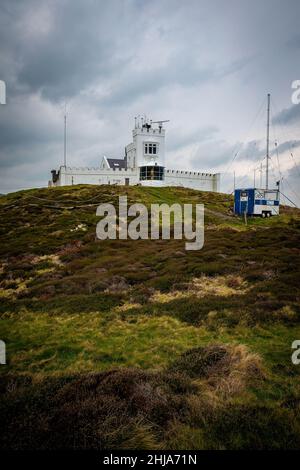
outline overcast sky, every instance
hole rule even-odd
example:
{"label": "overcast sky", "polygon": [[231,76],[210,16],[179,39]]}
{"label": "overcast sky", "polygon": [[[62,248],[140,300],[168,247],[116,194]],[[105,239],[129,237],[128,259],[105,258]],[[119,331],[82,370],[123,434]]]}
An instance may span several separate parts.
{"label": "overcast sky", "polygon": [[[292,82],[300,78],[300,0],[58,0],[6,0],[0,0],[0,79],[5,80],[7,88],[7,105],[0,105],[0,193],[8,192],[23,188],[47,185],[51,169],[59,167],[63,161],[63,109],[66,101],[68,112],[68,164],[76,166],[98,166],[102,156],[124,157],[124,145],[130,142],[135,116],[145,114],[154,120],[171,119],[166,128],[166,167],[221,172],[222,191],[233,190],[233,171],[237,172],[237,186],[253,185],[254,170],[265,160],[266,94],[271,92],[271,186],[283,174],[283,192],[299,204],[300,158],[300,105],[291,103]],[[255,176],[259,184],[260,175],[258,170]]]}

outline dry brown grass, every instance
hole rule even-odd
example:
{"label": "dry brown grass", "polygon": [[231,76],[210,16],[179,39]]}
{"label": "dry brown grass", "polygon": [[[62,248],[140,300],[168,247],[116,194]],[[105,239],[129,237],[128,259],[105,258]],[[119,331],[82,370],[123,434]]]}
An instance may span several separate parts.
{"label": "dry brown grass", "polygon": [[125,278],[121,276],[116,275],[111,278],[108,286],[107,287],[104,292],[107,293],[119,293],[126,292],[130,289],[130,285],[127,283]]}
{"label": "dry brown grass", "polygon": [[242,276],[236,275],[219,276],[211,277],[203,275],[199,278],[194,278],[189,285],[188,288],[191,293],[196,295],[200,297],[211,295],[223,296],[223,297],[240,294],[244,294],[247,289],[247,282],[243,280]]}
{"label": "dry brown grass", "polygon": [[227,398],[231,396],[243,393],[249,386],[254,385],[265,379],[266,375],[260,356],[249,351],[247,347],[243,345],[227,345],[213,344],[208,346],[192,349],[183,354],[173,365],[174,369],[184,372],[194,379],[199,381],[203,391],[211,395],[211,393],[218,395],[223,398]]}
{"label": "dry brown grass", "polygon": [[150,302],[155,302],[166,303],[172,300],[186,298],[190,296],[196,296],[200,298],[208,296],[219,296],[226,297],[236,295],[242,295],[246,293],[249,287],[247,282],[239,275],[223,275],[211,277],[211,276],[202,275],[201,277],[195,277],[186,285],[184,290],[173,290],[167,293],[163,293],[159,291],[155,291],[150,298]]}
{"label": "dry brown grass", "polygon": [[250,352],[246,346],[242,345],[233,345],[228,347],[227,353],[221,361],[213,367],[211,368],[208,383],[213,386],[217,393],[225,397],[241,394],[249,386],[257,384],[266,378],[266,373],[263,366],[262,361],[259,355]]}

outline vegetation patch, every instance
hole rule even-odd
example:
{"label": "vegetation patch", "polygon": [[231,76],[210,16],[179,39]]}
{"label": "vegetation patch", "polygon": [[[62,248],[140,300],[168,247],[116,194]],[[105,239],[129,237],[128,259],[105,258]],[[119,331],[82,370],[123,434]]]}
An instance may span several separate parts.
{"label": "vegetation patch", "polygon": [[[0,338],[6,342],[8,363],[0,368],[0,415],[4,431],[0,437],[1,447],[8,449],[108,448],[181,449],[299,449],[300,397],[300,369],[291,362],[291,343],[300,337],[300,219],[298,209],[282,207],[280,216],[267,219],[249,218],[247,225],[232,213],[232,196],[178,188],[79,186],[31,190],[9,194],[0,198],[1,227],[0,232]],[[203,203],[205,207],[205,242],[202,251],[185,251],[184,240],[96,240],[96,205],[108,202],[118,205],[118,197],[127,195],[129,205],[140,201],[150,208],[151,203]]]}
{"label": "vegetation patch", "polygon": [[[256,369],[262,375],[258,357],[250,354],[245,348],[230,348],[220,344],[188,351],[171,368],[160,371],[146,371],[134,368],[111,369],[105,372],[48,380],[35,384],[25,378],[21,381],[13,376],[7,376],[2,384],[4,395],[0,408],[1,417],[7,432],[2,434],[0,438],[2,449],[105,449],[109,448],[178,449],[185,448],[228,449],[297,448],[300,441],[299,424],[288,408],[277,410],[262,406],[232,401],[233,394],[220,393],[220,381],[236,371],[243,372],[242,377],[252,379]],[[219,399],[213,400],[206,391],[208,382],[219,394]],[[202,385],[194,377],[202,377],[207,381]],[[268,434],[269,425],[273,431]]]}
{"label": "vegetation patch", "polygon": [[184,372],[192,378],[206,379],[205,383],[211,387],[218,393],[224,396],[230,396],[241,393],[249,386],[254,384],[258,385],[266,376],[261,359],[258,354],[253,354],[243,345],[238,345],[210,344],[210,345],[189,350],[183,354],[173,363],[171,369]]}

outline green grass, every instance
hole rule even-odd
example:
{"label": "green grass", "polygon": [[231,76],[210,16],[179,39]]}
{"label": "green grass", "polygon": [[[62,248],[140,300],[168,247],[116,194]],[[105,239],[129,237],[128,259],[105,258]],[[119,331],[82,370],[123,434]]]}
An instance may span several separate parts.
{"label": "green grass", "polygon": [[[104,446],[135,448],[287,448],[297,446],[299,436],[300,368],[291,363],[291,342],[300,338],[300,262],[299,241],[300,237],[299,210],[283,207],[281,216],[265,220],[258,218],[248,220],[247,226],[230,212],[233,202],[231,196],[177,188],[80,186],[22,191],[0,197],[1,236],[0,253],[0,339],[6,341],[8,364],[0,367],[0,383],[4,388],[3,417],[15,416],[25,433],[36,437],[34,429],[25,428],[31,419],[56,421],[51,414],[61,396],[59,390],[80,377],[88,382],[90,373],[111,373],[114,368],[124,375],[118,393],[130,386],[135,367],[147,372],[141,390],[132,392],[136,408],[127,409],[122,397],[115,397],[101,428]],[[156,203],[203,203],[208,210],[205,217],[205,242],[203,250],[192,252],[185,251],[184,241],[119,240],[95,241],[96,205],[102,202],[118,203],[118,195],[128,196],[128,202]],[[168,371],[175,359],[187,351],[212,344],[246,348],[250,355],[257,355],[267,376],[259,383],[248,383],[236,392],[224,393],[237,385],[225,377],[219,386],[200,377],[190,383],[185,370],[180,370],[175,377]],[[157,408],[143,410],[144,402],[155,395],[158,386]],[[12,430],[7,439],[19,448],[27,447]],[[163,395],[170,386],[170,410],[166,411]],[[51,447],[48,437],[41,432],[42,446]],[[116,419],[119,407],[122,418],[116,427],[110,419]],[[82,440],[94,445],[87,430]],[[88,404],[78,405],[84,416]],[[106,408],[99,404],[99,419]],[[85,230],[73,230],[83,223]],[[292,430],[283,430],[289,421]],[[116,393],[108,389],[110,398]],[[141,392],[144,399],[135,398]],[[280,431],[272,432],[275,425]]]}
{"label": "green grass", "polygon": [[[212,331],[208,328],[191,326],[169,316],[149,317],[137,313],[126,318],[117,310],[108,317],[104,314],[97,312],[86,314],[60,315],[24,312],[20,313],[17,320],[12,316],[1,320],[1,334],[6,342],[9,361],[8,368],[15,373],[43,376],[69,374],[80,372],[98,371],[117,366],[136,366],[148,369],[155,369],[168,365],[171,359],[188,349],[214,342],[244,344],[263,358],[266,365],[272,373],[285,380],[290,376],[300,384],[300,371],[291,362],[291,344],[295,338],[300,338],[300,326],[289,327],[284,325],[259,326],[250,328],[240,326]],[[5,367],[0,372],[5,373]]]}
{"label": "green grass", "polygon": [[124,321],[117,317],[108,321],[99,313],[68,315],[61,316],[40,314],[21,313],[17,322],[12,318],[2,320],[2,335],[7,343],[9,362],[9,368],[20,373],[24,372],[32,374],[60,374],[82,372],[88,372],[92,370],[101,370],[117,366],[137,366],[145,368],[156,368],[167,364],[170,357],[192,347],[200,345],[208,334],[194,327],[183,324],[177,320],[170,317],[149,318],[141,315],[128,321]]}

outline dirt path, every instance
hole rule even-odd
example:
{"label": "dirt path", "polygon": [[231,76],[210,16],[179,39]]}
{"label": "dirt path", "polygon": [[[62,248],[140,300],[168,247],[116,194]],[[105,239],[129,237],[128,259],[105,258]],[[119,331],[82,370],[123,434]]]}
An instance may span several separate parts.
{"label": "dirt path", "polygon": [[217,217],[227,220],[233,220],[233,216],[228,215],[214,210],[209,209],[205,207],[205,212],[206,212]]}

